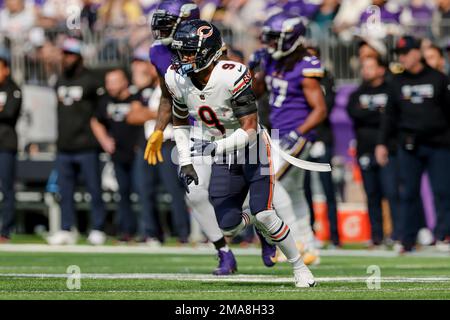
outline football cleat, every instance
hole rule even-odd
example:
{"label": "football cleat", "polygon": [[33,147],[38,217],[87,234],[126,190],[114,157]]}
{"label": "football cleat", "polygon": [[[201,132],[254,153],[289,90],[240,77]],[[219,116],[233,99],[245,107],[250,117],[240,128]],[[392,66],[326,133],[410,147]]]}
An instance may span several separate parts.
{"label": "football cleat", "polygon": [[72,245],[76,244],[77,240],[77,234],[73,232],[69,231],[61,230],[46,238],[49,245]]}
{"label": "football cleat", "polygon": [[298,269],[294,269],[294,282],[296,287],[301,288],[315,287],[316,283],[313,275],[309,269],[306,265],[303,265],[302,267]]}
{"label": "football cleat", "polygon": [[[311,250],[305,251],[305,246],[301,243],[296,241],[296,245],[299,252],[306,266],[307,265],[319,265],[320,263],[320,255],[319,250]],[[287,262],[287,259],[283,253],[278,249],[277,252],[276,261],[281,263],[283,262]]]}
{"label": "football cleat", "polygon": [[318,265],[320,264],[320,260],[319,251],[317,250],[308,250],[310,251],[306,251],[302,256],[305,265]]}
{"label": "football cleat", "polygon": [[90,244],[95,246],[102,245],[106,242],[106,235],[104,232],[97,230],[92,230],[89,234],[87,240]]}
{"label": "football cleat", "polygon": [[227,253],[223,250],[219,250],[218,252],[219,264],[217,268],[213,271],[213,275],[221,276],[224,275],[230,275],[237,271],[237,264],[234,256],[231,250],[230,249]]}
{"label": "football cleat", "polygon": [[277,260],[277,247],[274,245],[269,243],[257,228],[255,228],[257,234],[259,238],[261,244],[262,258],[263,262],[266,267],[272,267],[276,264]]}

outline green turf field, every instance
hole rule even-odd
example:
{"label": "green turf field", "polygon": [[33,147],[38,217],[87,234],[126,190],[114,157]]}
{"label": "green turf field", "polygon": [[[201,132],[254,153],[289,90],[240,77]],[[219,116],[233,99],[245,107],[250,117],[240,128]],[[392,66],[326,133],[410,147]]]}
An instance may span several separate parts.
{"label": "green turf field", "polygon": [[[237,254],[239,272],[235,276],[214,278],[210,273],[217,263],[213,255],[185,253],[181,250],[178,254],[74,253],[19,252],[0,252],[0,299],[224,299],[228,300],[245,299],[450,299],[450,257],[418,257],[414,256],[396,257],[373,257],[323,256],[321,265],[311,268],[319,283],[317,287],[309,289],[296,289],[291,282],[291,270],[289,264],[281,263],[270,269],[263,266],[259,256],[246,254],[244,249]],[[368,289],[366,280],[369,275],[366,268],[372,265],[379,266],[381,273],[380,289]],[[78,266],[81,271],[80,290],[69,290],[67,284],[78,283],[72,278],[67,278],[67,268],[72,265]]]}

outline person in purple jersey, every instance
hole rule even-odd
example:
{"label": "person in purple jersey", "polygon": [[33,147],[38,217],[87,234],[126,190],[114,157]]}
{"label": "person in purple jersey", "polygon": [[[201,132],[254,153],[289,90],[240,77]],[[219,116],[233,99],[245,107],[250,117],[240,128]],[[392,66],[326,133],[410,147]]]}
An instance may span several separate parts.
{"label": "person in purple jersey", "polygon": [[[378,6],[380,10],[379,14],[380,22],[386,24],[400,24],[401,7],[395,4],[388,4],[386,0],[373,0],[371,5]],[[369,10],[365,10],[360,17],[360,24],[367,23],[370,18],[374,13],[373,11]]]}
{"label": "person in purple jersey", "polygon": [[[303,159],[308,157],[311,145],[315,138],[314,130],[326,117],[326,104],[319,80],[324,75],[319,59],[308,55],[304,43],[306,30],[304,19],[297,15],[282,12],[270,17],[264,24],[261,38],[265,47],[252,57],[259,58],[261,70],[254,76],[254,89],[257,94],[261,94],[267,90],[270,94],[270,118],[272,129],[277,129],[280,138],[278,141],[279,147],[293,156]],[[315,247],[315,241],[310,222],[310,215],[303,189],[304,170],[294,168],[288,163],[284,161],[279,161],[275,158],[274,162],[276,176],[288,193],[292,204],[296,221],[290,224],[295,238],[299,245],[300,249],[305,251],[304,258],[306,264],[310,258],[315,263],[319,261],[318,252]],[[281,218],[291,220],[285,216]],[[284,215],[289,211],[283,211]]]}
{"label": "person in purple jersey", "polygon": [[[159,5],[153,16],[151,25],[153,34],[156,40],[150,50],[150,59],[157,69],[162,93],[157,120],[154,131],[149,138],[145,152],[144,157],[150,165],[155,165],[159,162],[163,162],[161,151],[163,140],[163,132],[172,118],[172,98],[166,87],[164,76],[172,60],[172,53],[170,47],[175,32],[180,23],[184,20],[198,19],[200,15],[197,5],[191,1],[183,0],[163,0]],[[237,271],[236,261],[232,252],[228,247],[225,239],[218,225],[214,209],[209,200],[209,195],[208,190],[211,171],[210,165],[202,165],[196,166],[196,170],[199,176],[199,184],[191,188],[191,192],[186,194],[189,206],[192,208],[192,213],[200,225],[202,230],[213,244],[218,252],[219,260],[219,265],[212,273],[216,275],[227,275]]]}

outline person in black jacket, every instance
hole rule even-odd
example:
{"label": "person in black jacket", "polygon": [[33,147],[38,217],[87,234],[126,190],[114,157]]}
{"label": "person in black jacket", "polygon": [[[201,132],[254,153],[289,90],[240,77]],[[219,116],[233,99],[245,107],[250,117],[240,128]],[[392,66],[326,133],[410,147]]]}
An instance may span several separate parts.
{"label": "person in black jacket", "polygon": [[435,230],[435,237],[450,249],[450,171],[448,167],[450,160],[450,84],[446,75],[426,65],[422,60],[419,41],[411,36],[404,36],[397,41],[396,52],[405,71],[395,76],[391,85],[394,92],[393,103],[387,108],[376,153],[378,163],[383,166],[387,164],[389,152],[387,145],[389,140],[397,130],[399,145],[398,150],[399,172],[402,183],[400,195],[401,199],[402,237],[403,251],[409,251],[414,249],[416,238],[416,229],[414,225],[420,214],[417,210],[420,197],[421,178],[424,171],[428,172],[434,196],[438,224]]}
{"label": "person in black jacket", "polygon": [[100,174],[100,167],[98,155],[98,145],[90,126],[90,120],[95,111],[97,96],[97,91],[101,86],[101,82],[98,77],[84,67],[81,52],[81,42],[73,38],[69,38],[64,41],[63,48],[63,72],[56,85],[56,92],[58,100],[57,116],[58,120],[58,130],[56,168],[58,173],[58,184],[61,200],[62,230],[48,238],[49,244],[73,244],[77,241],[75,236],[70,230],[74,224],[75,210],[73,197],[77,181],[78,172],[82,174],[84,181],[91,196],[91,231],[88,238],[89,243],[96,245],[103,244],[106,239],[104,232],[105,209],[102,197]]}
{"label": "person in black jacket", "polygon": [[[325,69],[324,74],[320,81],[321,86],[324,93],[327,109],[327,117],[316,129],[317,138],[310,152],[310,161],[325,163],[331,163],[333,152],[334,138],[329,117],[334,106],[336,93],[333,75],[329,71]],[[331,172],[320,172],[319,177],[324,194],[325,194],[327,207],[330,230],[330,236],[333,246],[340,247],[341,245],[338,232],[337,217],[337,207],[335,189]],[[311,186],[311,175],[310,171],[305,171],[305,196],[308,202],[311,214],[311,222],[314,226],[314,213],[313,200]],[[320,59],[320,51],[318,47],[312,46],[308,48],[308,53]]]}
{"label": "person in black jacket", "polygon": [[137,100],[138,96],[130,94],[128,78],[122,69],[113,69],[106,73],[105,78],[105,83],[106,93],[100,100],[94,116],[91,120],[91,127],[98,141],[102,147],[107,153],[111,154],[114,165],[114,169],[119,188],[120,199],[118,212],[119,214],[119,240],[126,242],[131,241],[136,228],[136,222],[135,215],[132,210],[130,197],[133,187],[135,187],[136,169],[138,162],[137,154],[139,137],[142,133],[142,126],[133,126],[126,123],[127,114],[130,112],[132,102]]}
{"label": "person in black jacket", "polygon": [[2,218],[2,227],[0,233],[0,242],[7,242],[10,237],[10,233],[14,224],[14,207],[15,203],[14,186],[17,146],[17,134],[15,130],[16,123],[20,113],[22,100],[21,90],[19,88],[9,76],[10,72],[8,62],[5,58],[0,57],[0,190],[3,194],[1,218]]}
{"label": "person in black jacket", "polygon": [[352,118],[357,142],[357,155],[362,174],[364,187],[367,197],[368,210],[370,219],[372,244],[376,246],[383,244],[382,201],[383,196],[388,199],[393,225],[393,231],[392,238],[398,238],[398,208],[399,204],[398,193],[399,183],[397,173],[394,138],[389,141],[390,152],[389,165],[381,167],[377,164],[374,154],[378,139],[382,118],[385,111],[392,99],[392,93],[384,79],[386,68],[380,59],[372,58],[366,58],[362,61],[361,74],[363,82],[355,92],[350,96],[347,108],[348,114]]}

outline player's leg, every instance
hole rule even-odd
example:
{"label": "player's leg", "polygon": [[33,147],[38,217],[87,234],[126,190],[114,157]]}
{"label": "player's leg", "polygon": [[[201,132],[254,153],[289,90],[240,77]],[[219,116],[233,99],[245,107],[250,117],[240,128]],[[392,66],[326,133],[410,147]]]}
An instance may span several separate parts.
{"label": "player's leg", "polygon": [[301,287],[309,287],[315,285],[314,277],[304,263],[297,248],[289,227],[276,213],[273,206],[273,201],[275,178],[273,171],[273,167],[270,146],[265,140],[265,136],[261,136],[259,159],[259,163],[256,165],[252,164],[244,165],[244,174],[246,181],[249,186],[251,212],[256,218],[256,226],[266,238],[270,242],[277,245],[287,258],[287,259],[293,266],[296,286]]}
{"label": "player's leg", "polygon": [[[228,236],[234,236],[244,229],[248,223],[242,214],[242,206],[248,190],[245,181],[242,176],[240,165],[234,165],[212,164],[211,182],[209,188],[209,193],[211,201],[214,207],[218,224],[223,233]],[[236,265],[231,263],[229,266],[233,271],[237,270]]]}
{"label": "player's leg", "polygon": [[[304,253],[304,260],[306,264],[316,264],[320,263],[319,251],[316,247],[314,234],[310,222],[310,211],[304,193],[304,171],[291,165],[277,154],[274,155],[274,166],[277,178],[281,185],[276,188],[274,198],[274,205],[278,213],[283,220],[288,221],[299,250]],[[305,160],[309,157],[309,151],[311,147],[311,143],[304,141],[304,143],[299,142],[298,147],[288,153],[300,159]],[[289,201],[286,201],[288,196],[291,200],[289,207]],[[284,261],[281,254],[279,260]]]}

